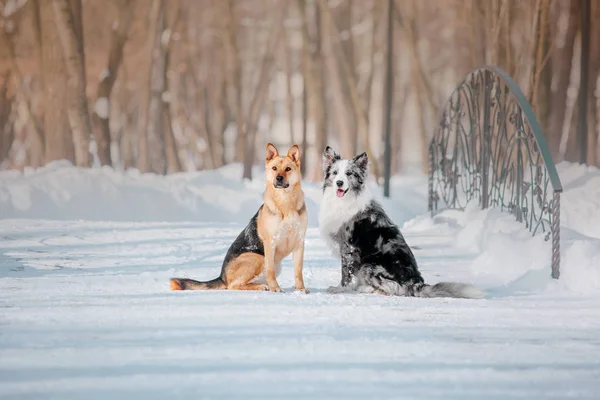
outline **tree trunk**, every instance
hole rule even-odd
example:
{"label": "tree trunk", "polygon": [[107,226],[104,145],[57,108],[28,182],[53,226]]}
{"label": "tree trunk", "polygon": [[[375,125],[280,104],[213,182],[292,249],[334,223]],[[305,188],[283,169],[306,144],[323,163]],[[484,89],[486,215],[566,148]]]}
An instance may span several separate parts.
{"label": "tree trunk", "polygon": [[52,1],[39,1],[42,38],[42,75],[44,99],[44,127],[45,163],[55,160],[64,159],[75,162],[73,142],[67,111],[67,77],[61,45],[55,21],[54,5]]}
{"label": "tree trunk", "polygon": [[121,0],[119,3],[118,18],[111,30],[109,53],[107,67],[101,74],[97,92],[97,98],[92,117],[94,137],[96,143],[98,155],[101,165],[112,165],[111,153],[110,148],[111,138],[109,126],[110,110],[110,99],[113,87],[117,77],[123,58],[123,49],[125,45],[131,24],[133,8],[131,0]]}
{"label": "tree trunk", "polygon": [[[350,68],[350,72],[358,90],[359,84],[359,76],[357,69],[358,64],[356,51],[355,50],[355,39],[353,30],[355,22],[354,19],[354,0],[348,0],[347,4],[343,13],[342,25],[345,32],[347,32],[348,37],[347,39],[341,38],[343,45],[342,47],[346,56],[347,64]],[[358,128],[359,124],[355,122],[351,133],[352,154],[358,154],[359,144]],[[365,111],[365,115],[368,123],[369,118],[368,113],[368,108],[364,107],[366,103],[363,102],[363,106]],[[352,102],[347,100],[348,107],[352,108]],[[351,94],[347,97],[350,99]]]}
{"label": "tree trunk", "polygon": [[[342,156],[349,158],[354,156],[353,136],[352,132],[356,127],[352,115],[352,110],[348,110],[343,76],[337,62],[337,56],[334,49],[335,43],[333,43],[333,30],[331,27],[331,19],[323,18],[323,30],[324,36],[322,40],[324,53],[324,62],[327,68],[328,81],[331,86],[332,107],[338,133],[338,138],[340,142]],[[342,53],[341,57],[345,57]]]}
{"label": "tree trunk", "polygon": [[375,58],[378,51],[378,43],[379,23],[381,12],[377,2],[374,2],[372,8],[372,20],[373,26],[371,34],[371,39],[369,55],[369,69],[367,77],[367,82],[362,95],[365,99],[365,108],[368,113],[371,109],[371,101],[373,82],[375,70]]}
{"label": "tree trunk", "polygon": [[243,162],[245,157],[245,142],[244,133],[245,129],[244,124],[244,112],[243,107],[242,66],[239,52],[237,36],[237,23],[234,10],[234,0],[221,0],[225,6],[225,28],[224,41],[229,62],[227,67],[230,90],[230,96],[233,97],[231,102],[235,116],[236,128],[235,148],[234,157],[234,162]]}
{"label": "tree trunk", "polygon": [[140,107],[139,118],[137,168],[143,173],[150,171],[149,154],[149,148],[148,131],[150,115],[150,103],[153,83],[152,79],[154,68],[154,54],[157,38],[160,32],[159,27],[159,18],[161,18],[162,8],[162,0],[153,0],[150,12],[148,34],[148,41],[146,45],[147,57],[146,83],[146,87],[143,92],[143,96]]}
{"label": "tree trunk", "polygon": [[219,90],[213,90],[213,96],[210,95],[208,88],[205,87],[203,91],[203,97],[202,108],[204,111],[204,118],[207,144],[208,146],[208,152],[210,156],[212,168],[218,168],[220,163],[216,145],[214,132],[215,130],[215,126],[222,126],[222,118],[224,114],[221,110],[218,109],[219,102],[212,100],[215,96],[215,94],[219,94]]}
{"label": "tree trunk", "polygon": [[[164,120],[164,126],[162,130],[164,136],[165,154],[167,173],[181,172],[181,164],[172,126],[172,121],[170,101],[165,101],[164,93],[169,93],[169,83],[167,74],[169,69],[171,45],[172,41],[171,39],[175,28],[180,17],[181,7],[180,2],[177,2],[173,19],[169,23],[167,27],[168,33],[161,33],[159,40],[160,52],[163,56],[162,65],[162,88],[157,88],[157,91],[160,95],[161,106]],[[166,10],[166,4],[163,4],[163,10]],[[167,12],[163,11],[163,15]]]}
{"label": "tree trunk", "polygon": [[229,114],[227,99],[227,86],[225,77],[221,75],[219,80],[215,83],[216,85],[212,93],[213,94],[207,97],[211,100],[208,104],[209,110],[213,110],[213,115],[210,133],[213,139],[213,157],[216,169],[226,164],[225,155],[224,133],[228,124]]}
{"label": "tree trunk", "polygon": [[[194,109],[198,114],[198,118],[191,117],[194,127],[194,131],[198,132],[202,132],[208,148],[207,151],[210,159],[210,163],[205,162],[204,166],[210,168],[216,168],[219,164],[219,158],[217,154],[214,142],[213,127],[215,124],[212,119],[219,117],[220,113],[218,109],[218,101],[211,104],[211,99],[209,87],[214,85],[213,79],[204,79],[203,85],[199,83],[193,70],[194,61],[190,61],[190,72],[187,78],[190,83],[191,90],[186,91]],[[195,153],[199,137],[194,139],[194,143],[191,147]],[[211,112],[213,106],[215,110],[214,115]]]}
{"label": "tree trunk", "polygon": [[313,42],[311,40],[308,29],[309,14],[305,0],[298,0],[298,5],[302,19],[302,28],[304,71],[305,90],[308,92],[308,108],[314,113],[315,129],[315,139],[316,165],[313,167],[310,179],[314,181],[321,181],[323,172],[320,163],[321,155],[327,143],[327,113],[326,90],[324,83],[324,60],[322,48],[322,29],[321,12],[319,7],[315,7],[315,37]]}
{"label": "tree trunk", "polygon": [[281,51],[281,55],[283,59],[284,66],[286,77],[286,102],[291,140],[290,141],[295,144],[297,140],[295,133],[294,120],[295,113],[294,112],[294,98],[292,88],[293,69],[291,55],[288,51],[288,36],[283,28],[284,40],[282,40]]}
{"label": "tree trunk", "polygon": [[[35,107],[32,100],[32,113],[34,121],[36,125],[34,132],[30,141],[30,166],[35,168],[41,166],[44,161],[44,137],[43,114],[43,110],[40,103]],[[43,71],[42,38],[42,31],[40,9],[39,0],[31,0],[30,5],[32,12],[32,29],[34,35],[37,57],[37,62],[39,71]],[[44,96],[43,91],[44,87],[43,77],[44,73],[40,73],[38,77],[40,84],[40,88],[39,95]]]}
{"label": "tree trunk", "polygon": [[244,132],[245,147],[244,158],[243,179],[252,179],[252,167],[254,156],[254,141],[259,117],[268,93],[269,82],[272,75],[275,64],[275,54],[282,35],[284,18],[286,14],[287,2],[281,2],[277,4],[279,8],[272,19],[271,28],[268,41],[261,65],[260,73],[258,83],[253,96],[246,121]]}
{"label": "tree trunk", "polygon": [[[307,135],[308,113],[308,101],[307,84],[305,79],[303,79],[302,104],[302,145],[301,143],[302,154],[305,155],[304,162],[301,163],[301,173],[304,177],[306,173],[306,156],[308,148]],[[303,62],[303,75],[306,76],[306,69],[305,62]]]}
{"label": "tree trunk", "polygon": [[547,127],[548,119],[549,101],[552,77],[550,66],[547,62],[549,47],[549,36],[548,32],[549,28],[549,18],[550,10],[549,0],[542,0],[540,6],[537,30],[535,44],[536,47],[535,52],[534,67],[532,72],[533,80],[531,90],[532,95],[531,102],[534,111],[541,125],[543,133]]}
{"label": "tree trunk", "polygon": [[73,8],[68,0],[53,0],[56,22],[56,26],[63,51],[64,59],[68,76],[67,81],[68,97],[68,117],[72,131],[76,165],[83,167],[90,167],[89,146],[89,140],[91,136],[91,128],[86,91],[86,85],[85,66],[83,48],[83,39],[81,23],[80,0],[71,0],[76,4]]}
{"label": "tree trunk", "polygon": [[213,134],[212,136],[213,128],[213,120],[211,110],[209,103],[210,100],[209,95],[209,89],[205,86],[204,88],[200,89],[201,93],[201,99],[200,104],[198,109],[200,117],[204,124],[203,128],[205,135],[206,141],[208,148],[207,152],[210,157],[210,168],[217,168],[217,157],[215,153],[215,146],[213,142]]}
{"label": "tree trunk", "polygon": [[223,112],[221,115],[222,117],[219,121],[217,128],[216,133],[218,133],[218,141],[221,154],[221,165],[227,165],[226,149],[225,138],[225,134],[229,120],[229,116],[231,112],[228,105],[227,98],[227,83],[225,79],[221,83],[221,92],[219,104],[221,105]]}
{"label": "tree trunk", "polygon": [[[41,165],[43,157],[42,153],[43,147],[43,130],[41,121],[33,108],[33,104],[30,92],[23,87],[25,79],[18,64],[14,46],[11,38],[4,28],[0,28],[2,32],[2,37],[8,53],[12,66],[12,71],[15,77],[17,90],[22,96],[26,111],[30,120],[34,134],[27,138],[30,146],[28,146],[29,160],[28,166],[37,167]],[[6,83],[11,75],[7,75],[5,81]]]}
{"label": "tree trunk", "polygon": [[[137,110],[131,110],[127,107],[124,118],[124,123],[121,129],[121,134],[119,138],[119,153],[122,165],[125,171],[126,170],[136,167],[136,161],[134,155],[134,135],[132,134],[135,130],[136,125],[135,123]],[[126,107],[127,102],[123,101],[121,104]]]}
{"label": "tree trunk", "polygon": [[600,134],[600,112],[599,108],[600,104],[599,100],[600,96],[600,86],[598,83],[600,76],[600,1],[593,1],[591,4],[591,15],[590,20],[597,23],[591,23],[590,31],[590,63],[589,68],[590,86],[588,89],[588,102],[589,106],[588,119],[588,126],[589,130],[588,139],[588,151],[587,160],[590,165],[600,166],[600,144],[599,140]]}
{"label": "tree trunk", "polygon": [[2,82],[2,86],[0,86],[0,166],[3,164],[4,160],[8,158],[10,148],[11,148],[14,137],[14,124],[10,124],[9,120],[13,106],[13,100],[15,99],[8,96],[8,87],[10,79],[10,71],[4,75]]}
{"label": "tree trunk", "polygon": [[168,103],[166,103],[163,108],[164,118],[165,128],[164,126],[165,138],[165,147],[167,166],[167,173],[174,173],[182,171],[182,169],[176,142],[174,136],[172,125],[171,111],[170,107]]}
{"label": "tree trunk", "polygon": [[557,16],[564,12],[568,13],[568,23],[563,46],[555,49],[552,59],[554,76],[554,84],[555,88],[550,99],[550,111],[548,125],[546,130],[549,147],[555,162],[561,162],[560,150],[560,146],[567,105],[567,93],[570,84],[571,70],[574,52],[574,48],[579,24],[580,4],[579,0],[572,0],[569,5],[567,2],[558,2],[559,12],[556,12]]}
{"label": "tree trunk", "polygon": [[152,53],[152,64],[150,84],[149,88],[150,92],[148,111],[148,119],[147,132],[148,142],[149,172],[166,175],[167,171],[166,152],[165,146],[163,102],[162,98],[166,85],[166,76],[165,74],[167,57],[166,50],[161,43],[163,32],[166,28],[165,7],[164,0],[158,0],[160,1],[158,18],[154,38],[154,49]]}
{"label": "tree trunk", "polygon": [[[339,57],[343,57],[346,61],[344,62],[351,68],[347,71],[352,77],[352,81],[358,82],[358,77],[355,68],[356,64],[355,59],[353,27],[353,0],[347,0],[339,8],[339,22],[337,25],[341,27],[340,34],[335,37],[340,46]],[[350,157],[358,153],[358,125],[355,117],[353,117],[352,112],[347,112],[345,116],[349,121],[349,131],[344,131],[347,136],[345,142],[347,142],[348,147],[347,151]],[[348,87],[343,86],[343,93],[342,98],[344,102],[344,107],[348,110],[352,110],[353,105]],[[343,67],[340,73],[344,73]],[[337,67],[340,68],[339,62]]]}
{"label": "tree trunk", "polygon": [[[358,93],[356,80],[353,75],[346,59],[340,53],[339,46],[333,46],[333,51],[336,52],[336,58],[340,61],[345,81],[346,89],[349,91],[356,121],[357,121],[358,129],[362,137],[363,145],[369,157],[371,169],[377,183],[380,176],[377,160],[371,149],[368,132],[368,118],[364,107],[361,103]],[[332,33],[339,37],[339,30],[336,26],[331,15],[331,11],[325,0],[318,0],[318,4],[325,18],[326,26],[332,29]]]}

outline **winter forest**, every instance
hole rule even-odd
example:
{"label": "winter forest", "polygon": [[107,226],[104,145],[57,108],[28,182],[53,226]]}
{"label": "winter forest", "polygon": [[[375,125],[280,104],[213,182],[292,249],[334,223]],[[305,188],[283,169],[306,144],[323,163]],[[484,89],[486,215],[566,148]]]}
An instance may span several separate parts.
{"label": "winter forest", "polygon": [[[82,167],[103,165],[163,174],[211,169],[232,163],[243,163],[243,177],[251,178],[253,164],[259,164],[267,141],[283,145],[299,143],[305,155],[305,179],[320,180],[319,155],[326,144],[331,144],[348,156],[364,150],[370,154],[373,174],[380,175],[383,149],[388,0],[1,0],[0,7],[0,165],[2,169],[36,168],[54,160],[66,159]],[[426,170],[426,149],[445,100],[467,72],[484,65],[499,65],[515,79],[531,103],[544,131],[555,162],[580,160],[577,130],[578,98],[582,90],[587,98],[587,165],[600,165],[600,1],[592,0],[587,11],[579,0],[395,0],[393,11],[393,91],[391,149],[392,173]],[[582,14],[590,11],[589,86],[580,88]]]}

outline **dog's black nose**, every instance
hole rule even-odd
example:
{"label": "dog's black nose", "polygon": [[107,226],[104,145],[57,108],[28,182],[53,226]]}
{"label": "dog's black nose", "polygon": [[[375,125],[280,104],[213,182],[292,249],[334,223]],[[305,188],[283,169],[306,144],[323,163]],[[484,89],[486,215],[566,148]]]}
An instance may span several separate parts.
{"label": "dog's black nose", "polygon": [[282,175],[278,175],[276,178],[277,182],[283,182],[284,177]]}
{"label": "dog's black nose", "polygon": [[338,187],[342,187],[344,183],[343,181],[339,180],[337,182],[336,180],[336,184]]}

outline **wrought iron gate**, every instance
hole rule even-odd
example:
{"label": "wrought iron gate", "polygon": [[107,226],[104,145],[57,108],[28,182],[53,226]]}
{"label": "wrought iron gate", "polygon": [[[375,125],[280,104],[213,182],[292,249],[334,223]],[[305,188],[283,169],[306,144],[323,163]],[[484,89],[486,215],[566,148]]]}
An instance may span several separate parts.
{"label": "wrought iron gate", "polygon": [[560,254],[560,196],[562,186],[543,133],[530,105],[516,83],[506,72],[496,67],[487,67],[471,71],[455,90],[443,108],[442,115],[429,147],[429,210],[433,215],[444,209],[464,209],[468,201],[478,201],[482,208],[499,207],[512,213],[519,222],[524,222],[533,235],[543,233],[546,239],[552,239],[552,278],[559,278]]}

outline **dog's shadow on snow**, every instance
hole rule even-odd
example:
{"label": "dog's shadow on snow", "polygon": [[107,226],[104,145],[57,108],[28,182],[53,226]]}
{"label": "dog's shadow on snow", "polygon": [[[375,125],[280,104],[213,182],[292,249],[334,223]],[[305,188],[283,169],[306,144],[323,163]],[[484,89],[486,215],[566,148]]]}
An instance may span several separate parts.
{"label": "dog's shadow on snow", "polygon": [[544,292],[552,281],[549,267],[536,270],[530,270],[518,278],[504,285],[484,289],[485,295],[484,299],[498,299],[510,297],[525,297]]}
{"label": "dog's shadow on snow", "polygon": [[[532,270],[527,272],[518,278],[506,284],[502,285],[483,288],[477,287],[482,290],[484,294],[483,300],[501,299],[511,297],[526,297],[544,292],[553,281],[550,272],[550,268],[544,268],[537,270]],[[329,288],[309,288],[311,294],[316,293],[334,296],[339,295],[358,295],[365,294],[352,291],[331,292]],[[370,295],[378,296],[376,293]]]}

